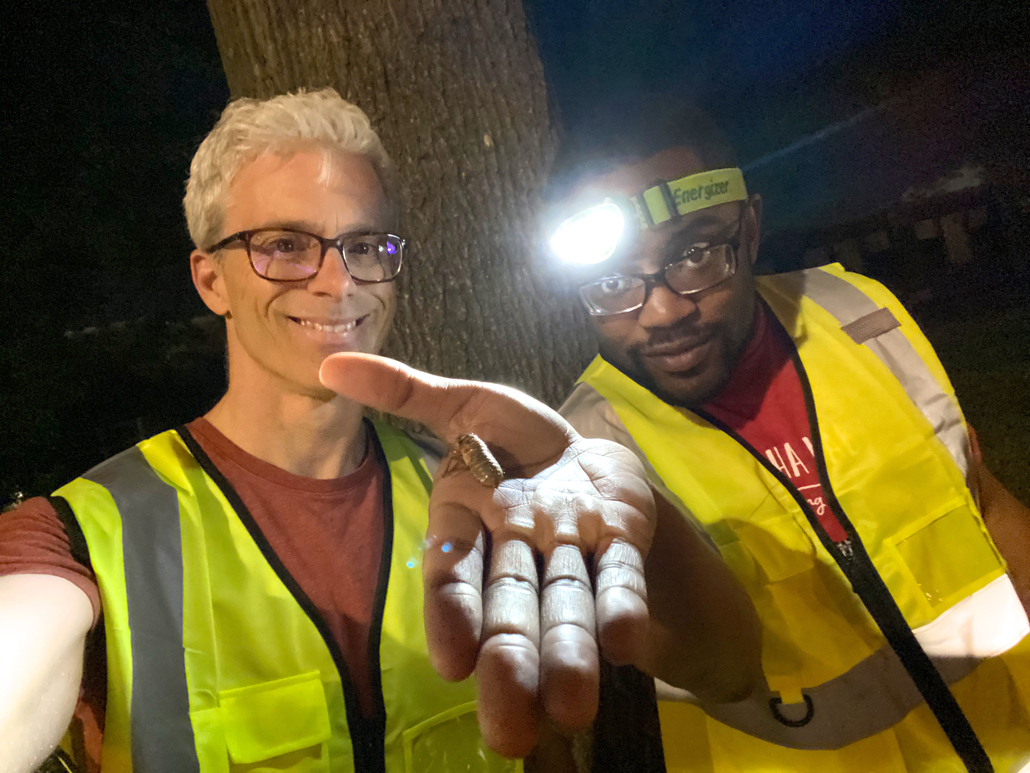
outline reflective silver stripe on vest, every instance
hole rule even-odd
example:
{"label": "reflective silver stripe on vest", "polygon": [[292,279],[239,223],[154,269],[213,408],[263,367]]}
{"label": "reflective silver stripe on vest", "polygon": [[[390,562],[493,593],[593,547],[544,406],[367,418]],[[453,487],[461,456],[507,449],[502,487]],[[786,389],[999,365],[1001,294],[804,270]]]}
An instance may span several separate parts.
{"label": "reflective silver stripe on vest", "polygon": [[[891,647],[885,646],[837,677],[802,691],[812,702],[813,711],[809,723],[793,728],[776,720],[769,703],[781,696],[767,689],[757,691],[742,702],[731,704],[700,704],[709,716],[737,730],[785,747],[809,750],[837,749],[893,727],[924,700]],[[560,411],[585,436],[606,438],[624,444],[643,459],[643,454],[605,398],[592,386],[581,382]],[[930,657],[946,682],[953,683],[970,674],[979,662],[978,658]],[[699,703],[689,692],[658,683],[659,699]],[[777,711],[787,720],[801,720],[807,713],[807,704],[779,704]],[[663,484],[658,490],[686,514],[690,512]],[[660,480],[645,459],[652,481]],[[686,521],[700,531],[701,527],[691,516]],[[708,543],[712,539],[702,530]]]}
{"label": "reflective silver stripe on vest", "polygon": [[[798,722],[792,727],[777,720],[769,705],[780,696],[766,689],[736,704],[702,705],[706,713],[730,727],[785,747],[813,750],[839,748],[883,731],[897,724],[924,700],[895,653],[887,645],[834,679],[801,691],[812,703],[780,704],[776,710],[784,720]],[[912,402],[920,409],[965,476],[968,468],[968,439],[956,401],[942,390],[917,352],[895,323],[871,298],[847,281],[817,268],[776,277],[775,285],[799,298],[804,295],[830,313],[853,340],[860,339],[894,375]],[[976,657],[957,658],[931,658],[944,680],[950,685],[972,672],[980,661]]]}
{"label": "reflective silver stripe on vest", "polygon": [[[776,720],[769,703],[779,695],[767,690],[754,693],[743,701],[732,704],[702,704],[704,711],[713,718],[733,728],[781,746],[809,750],[837,749],[893,727],[913,709],[923,703],[923,699],[895,653],[885,646],[843,674],[820,685],[801,691],[813,702],[810,722],[799,727],[790,727]],[[976,658],[931,658],[947,684],[951,684],[970,674],[980,661]],[[780,704],[778,711],[787,720],[801,720],[806,714],[807,704]]]}
{"label": "reflective silver stripe on vest", "polygon": [[118,509],[122,526],[123,554],[132,658],[132,688],[130,714],[131,752],[134,773],[200,773],[190,718],[183,643],[183,567],[177,491],[159,478],[136,446],[91,469],[82,477],[103,486],[112,496]]}
{"label": "reflective silver stripe on vest", "polygon": [[[930,423],[937,438],[944,444],[962,473],[967,478],[970,452],[968,435],[963,424],[959,407],[954,398],[946,393],[934,378],[923,360],[900,329],[895,328],[864,341],[863,345],[869,348],[884,364],[901,384],[909,398]],[[867,316],[877,313],[880,309],[877,303],[859,289],[844,279],[821,269],[809,269],[775,277],[775,285],[788,288],[799,297],[804,295],[835,317],[843,328]]]}

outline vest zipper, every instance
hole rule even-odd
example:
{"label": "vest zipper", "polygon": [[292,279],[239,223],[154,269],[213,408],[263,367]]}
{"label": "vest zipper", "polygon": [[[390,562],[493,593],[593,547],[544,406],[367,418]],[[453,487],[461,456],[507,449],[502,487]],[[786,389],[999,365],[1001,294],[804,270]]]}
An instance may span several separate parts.
{"label": "vest zipper", "polygon": [[993,766],[975,733],[944,680],[922,648],[875,567],[854,527],[844,511],[830,483],[811,386],[794,342],[774,315],[769,315],[773,334],[779,335],[787,347],[802,387],[819,479],[830,510],[847,535],[842,541],[832,540],[807,502],[786,476],[736,432],[704,411],[694,410],[696,414],[733,438],[759,462],[794,498],[826,550],[834,559],[902,664],[970,773],[993,773]]}
{"label": "vest zipper", "polygon": [[367,658],[372,695],[376,710],[371,718],[360,718],[370,725],[363,734],[362,739],[366,746],[364,767],[357,767],[357,754],[355,754],[356,773],[386,773],[385,742],[387,716],[384,696],[382,691],[381,644],[382,628],[393,554],[394,518],[392,490],[392,473],[384,451],[371,421],[365,418],[364,423],[366,431],[370,436],[377,463],[383,473],[383,541],[376,592],[374,599],[369,634]]}
{"label": "vest zipper", "polygon": [[265,559],[315,626],[324,642],[338,671],[344,696],[348,728],[352,746],[355,773],[385,773],[385,737],[386,713],[382,690],[379,648],[392,551],[393,527],[391,476],[385,456],[372,424],[365,418],[365,428],[371,439],[377,462],[383,470],[384,533],[379,575],[369,634],[369,666],[375,713],[369,718],[362,714],[359,697],[344,656],[321,613],[282,563],[238,494],[193,437],[185,425],[177,429],[178,434],[206,474],[216,483],[258,547]]}

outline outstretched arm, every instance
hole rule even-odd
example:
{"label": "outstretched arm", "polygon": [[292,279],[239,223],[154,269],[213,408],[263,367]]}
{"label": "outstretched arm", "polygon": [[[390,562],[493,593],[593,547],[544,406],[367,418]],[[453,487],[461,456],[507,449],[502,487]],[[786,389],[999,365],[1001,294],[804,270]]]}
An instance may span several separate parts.
{"label": "outstretched arm", "polygon": [[1008,565],[1008,571],[1025,610],[1030,616],[1030,509],[1012,495],[980,460],[974,463],[974,473],[979,493],[982,516],[992,539]]}
{"label": "outstretched arm", "polygon": [[78,698],[86,635],[92,623],[92,606],[86,594],[71,581],[55,576],[26,574],[0,577],[0,773],[27,773],[34,770],[58,744],[67,729]]}
{"label": "outstretched arm", "polygon": [[[479,721],[486,743],[502,754],[522,757],[533,748],[544,712],[567,731],[589,726],[597,711],[599,651],[610,661],[663,669],[678,683],[681,670],[699,693],[734,697],[745,691],[745,679],[693,679],[717,660],[718,646],[727,646],[748,623],[730,625],[733,636],[693,632],[693,625],[722,625],[720,614],[732,614],[733,603],[716,613],[717,594],[685,613],[677,601],[661,605],[663,617],[649,614],[645,564],[657,523],[654,500],[641,463],[630,451],[610,441],[582,438],[554,411],[518,391],[494,385],[434,377],[380,357],[348,353],[330,356],[322,366],[322,382],[340,394],[370,407],[423,423],[453,446],[462,434],[473,432],[485,441],[500,461],[507,478],[495,488],[482,484],[451,454],[438,469],[431,499],[423,576],[425,588],[425,623],[431,660],[443,678],[457,680],[476,673],[479,695]],[[675,665],[676,658],[692,654],[700,640],[708,650],[699,667]],[[659,561],[658,579],[668,572]],[[687,645],[677,639],[688,630]]]}
{"label": "outstretched arm", "polygon": [[706,543],[674,506],[656,492],[657,523],[653,546],[645,564],[650,618],[647,646],[638,667],[674,687],[685,689],[706,702],[718,703],[742,700],[762,682],[760,623],[749,597],[715,548]]}

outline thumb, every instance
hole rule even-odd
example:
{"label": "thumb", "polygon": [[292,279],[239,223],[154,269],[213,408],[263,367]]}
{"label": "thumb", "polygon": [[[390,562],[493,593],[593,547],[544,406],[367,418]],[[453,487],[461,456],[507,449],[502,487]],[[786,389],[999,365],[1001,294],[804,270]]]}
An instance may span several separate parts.
{"label": "thumb", "polygon": [[546,405],[510,387],[474,381],[445,378],[423,372],[391,359],[369,354],[346,352],[331,355],[323,361],[319,377],[323,385],[339,394],[373,409],[420,423],[441,439],[452,442],[462,433],[475,432],[485,441],[503,447],[524,465],[554,463],[576,435],[569,424]]}
{"label": "thumb", "polygon": [[319,375],[322,384],[333,391],[370,408],[424,424],[440,436],[444,437],[455,415],[470,399],[477,384],[431,375],[391,359],[371,354],[344,352],[331,355],[322,362]]}

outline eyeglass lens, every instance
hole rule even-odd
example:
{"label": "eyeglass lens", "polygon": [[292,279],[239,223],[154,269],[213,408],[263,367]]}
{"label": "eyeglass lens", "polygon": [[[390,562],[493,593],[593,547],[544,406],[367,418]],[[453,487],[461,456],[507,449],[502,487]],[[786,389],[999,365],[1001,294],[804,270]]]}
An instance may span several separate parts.
{"label": "eyeglass lens", "polygon": [[[682,295],[688,295],[708,289],[729,277],[735,269],[735,255],[731,245],[724,244],[705,249],[695,249],[686,254],[683,259],[667,266],[663,271],[666,284],[674,291]],[[583,286],[580,290],[581,297],[588,311],[594,315],[610,315],[635,310],[645,304],[647,293],[647,283],[644,278],[633,276],[612,276]]]}
{"label": "eyeglass lens", "polygon": [[[249,246],[252,265],[258,274],[271,280],[288,281],[304,279],[314,275],[319,270],[322,259],[322,242],[311,234],[283,229],[270,229],[256,232],[251,237]],[[375,233],[349,236],[342,241],[344,262],[353,279],[369,282],[386,281],[396,276],[400,269],[402,239],[391,235]]]}

